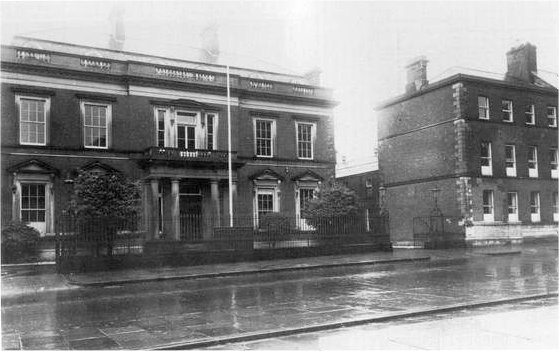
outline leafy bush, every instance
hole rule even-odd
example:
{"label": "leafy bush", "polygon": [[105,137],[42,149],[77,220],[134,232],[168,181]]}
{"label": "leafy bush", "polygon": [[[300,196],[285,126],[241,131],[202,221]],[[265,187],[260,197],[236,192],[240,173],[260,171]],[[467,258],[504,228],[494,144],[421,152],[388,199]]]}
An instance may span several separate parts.
{"label": "leafy bush", "polygon": [[304,209],[302,209],[302,218],[306,219],[308,224],[317,229],[319,233],[339,234],[358,230],[362,224],[357,219],[361,209],[359,206],[359,200],[355,192],[344,185],[336,182],[322,184],[319,188],[316,196],[308,201]]}
{"label": "leafy bush", "polygon": [[71,218],[76,219],[77,228],[82,240],[91,243],[95,255],[100,256],[102,246],[106,247],[107,255],[112,255],[113,244],[117,236],[117,230],[132,230],[137,228],[138,215],[140,211],[140,186],[138,182],[132,181],[121,174],[114,172],[100,173],[81,171],[75,181],[73,196],[67,211]]}
{"label": "leafy bush", "polygon": [[21,222],[11,222],[2,228],[1,239],[2,251],[2,263],[12,263],[21,262],[31,257],[35,257],[38,253],[38,244],[40,236],[39,232],[35,229]]}
{"label": "leafy bush", "polygon": [[279,213],[274,212],[270,212],[262,216],[260,220],[260,229],[265,230],[269,233],[275,236],[279,236],[280,235],[289,233],[290,227],[290,223],[288,218],[284,216]]}

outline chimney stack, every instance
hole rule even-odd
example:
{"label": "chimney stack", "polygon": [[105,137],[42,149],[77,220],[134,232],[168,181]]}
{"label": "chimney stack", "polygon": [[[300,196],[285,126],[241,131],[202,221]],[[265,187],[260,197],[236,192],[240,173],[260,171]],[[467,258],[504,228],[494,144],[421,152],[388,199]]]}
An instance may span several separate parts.
{"label": "chimney stack", "polygon": [[112,29],[109,41],[109,49],[115,50],[122,51],[124,46],[125,38],[125,30],[123,20],[124,8],[120,5],[114,5],[110,14],[109,19]]}
{"label": "chimney stack", "polygon": [[520,80],[527,82],[532,83],[534,79],[532,73],[537,71],[537,62],[536,47],[528,42],[515,48],[513,48],[506,54],[507,62],[507,77]]}
{"label": "chimney stack", "polygon": [[427,65],[428,61],[425,56],[420,56],[415,58],[405,67],[407,70],[407,76],[406,93],[412,93],[420,90],[428,84],[427,75]]}
{"label": "chimney stack", "polygon": [[316,67],[304,74],[304,78],[308,81],[310,85],[317,86],[321,85],[320,84],[320,80],[321,70],[317,67]]}
{"label": "chimney stack", "polygon": [[214,64],[217,63],[220,53],[219,41],[218,34],[218,28],[217,24],[213,23],[204,28],[200,35],[202,44],[201,61],[206,63],[210,63]]}

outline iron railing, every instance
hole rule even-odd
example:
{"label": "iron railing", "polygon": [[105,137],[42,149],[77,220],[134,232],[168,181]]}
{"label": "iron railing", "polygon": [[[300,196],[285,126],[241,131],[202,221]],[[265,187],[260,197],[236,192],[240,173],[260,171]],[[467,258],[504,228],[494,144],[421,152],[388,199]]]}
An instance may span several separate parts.
{"label": "iron railing", "polygon": [[[229,151],[201,149],[187,149],[167,147],[150,147],[144,151],[144,157],[151,160],[176,161],[191,161],[214,162],[227,162]],[[236,159],[237,152],[233,151],[231,153],[233,159]]]}
{"label": "iron railing", "polygon": [[436,248],[453,245],[454,246],[464,241],[465,237],[465,229],[462,223],[463,221],[462,217],[438,215],[432,216],[413,217],[413,239],[415,245],[423,245],[427,248]]}

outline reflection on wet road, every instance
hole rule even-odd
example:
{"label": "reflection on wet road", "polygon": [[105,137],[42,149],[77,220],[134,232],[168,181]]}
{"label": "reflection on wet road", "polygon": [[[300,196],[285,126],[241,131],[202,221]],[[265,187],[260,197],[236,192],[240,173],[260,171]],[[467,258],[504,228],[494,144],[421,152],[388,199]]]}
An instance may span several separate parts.
{"label": "reflection on wet road", "polygon": [[492,300],[557,291],[557,251],[549,249],[523,250],[522,254],[503,256],[473,256],[468,259],[442,261],[388,264],[371,266],[346,267],[185,281],[166,281],[102,288],[91,288],[62,292],[43,301],[2,307],[2,327],[4,348],[84,349],[147,348],[170,343],[203,340],[215,337],[299,327],[375,316],[414,309],[440,307],[462,303]]}

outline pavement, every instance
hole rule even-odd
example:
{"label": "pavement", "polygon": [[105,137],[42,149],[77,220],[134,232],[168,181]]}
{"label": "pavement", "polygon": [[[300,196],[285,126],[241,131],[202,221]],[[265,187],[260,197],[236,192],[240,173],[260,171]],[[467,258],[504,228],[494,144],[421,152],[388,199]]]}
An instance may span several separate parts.
{"label": "pavement", "polygon": [[520,254],[520,247],[490,247],[466,249],[431,250],[396,249],[391,252],[375,252],[360,254],[351,254],[284,259],[267,261],[243,262],[181,267],[161,267],[149,269],[132,269],[82,273],[57,274],[53,263],[44,263],[41,267],[35,264],[23,265],[2,265],[1,294],[2,300],[27,297],[38,297],[41,293],[57,292],[85,287],[117,285],[168,280],[212,278],[217,277],[275,272],[303,270],[321,268],[366,265],[415,261],[464,259],[473,255],[497,255]]}
{"label": "pavement", "polygon": [[52,265],[2,267],[2,349],[143,349],[147,348],[176,349],[194,348],[322,331],[334,332],[340,328],[378,323],[496,305],[557,297],[557,244],[540,244],[515,247],[439,250],[397,250],[385,252],[199,266],[117,271],[63,275],[55,274]]}
{"label": "pavement", "polygon": [[514,349],[544,349],[555,350],[559,349],[559,336],[555,328],[549,327],[557,324],[559,312],[556,299],[551,298],[511,303],[502,305],[434,314],[379,323],[370,323],[365,325],[264,339],[210,346],[208,350],[363,350],[450,350],[463,349],[478,350],[499,349],[503,350]]}

